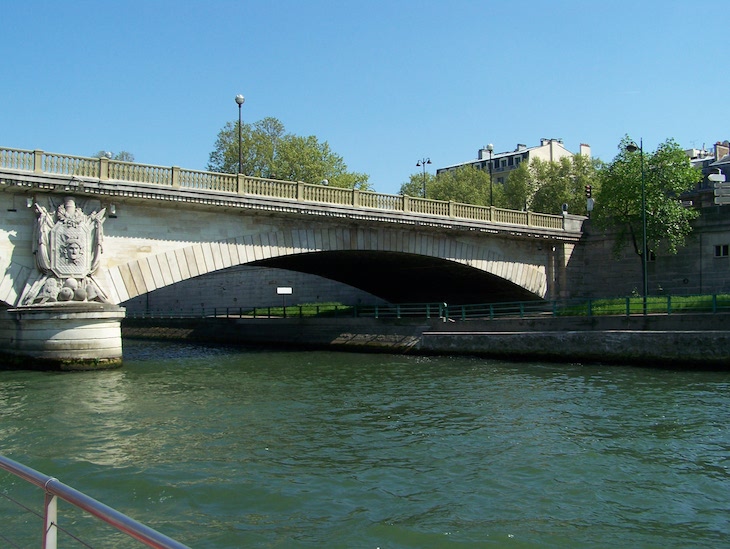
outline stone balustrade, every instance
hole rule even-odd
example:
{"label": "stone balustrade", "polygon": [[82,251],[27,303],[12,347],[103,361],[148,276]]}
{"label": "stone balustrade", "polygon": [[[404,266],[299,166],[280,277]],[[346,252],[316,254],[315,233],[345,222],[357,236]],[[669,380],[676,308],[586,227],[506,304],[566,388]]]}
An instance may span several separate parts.
{"label": "stone balustrade", "polygon": [[565,229],[563,216],[511,210],[399,195],[395,195],[298,182],[252,177],[241,174],[232,174],[182,169],[178,167],[167,167],[112,160],[107,158],[93,158],[51,153],[40,150],[27,150],[0,148],[0,168],[44,174],[66,175],[145,185],[158,185],[172,188],[191,189],[244,196],[257,196],[389,211],[399,211],[441,217],[457,218],[512,225],[517,225],[559,230]]}

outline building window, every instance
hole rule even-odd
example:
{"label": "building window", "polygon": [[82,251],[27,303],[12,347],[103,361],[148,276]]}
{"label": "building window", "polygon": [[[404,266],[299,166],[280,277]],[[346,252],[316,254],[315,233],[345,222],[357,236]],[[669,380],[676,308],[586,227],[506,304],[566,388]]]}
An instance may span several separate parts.
{"label": "building window", "polygon": [[721,258],[722,257],[728,257],[730,254],[730,245],[726,244],[722,245],[716,245],[715,248],[715,257]]}

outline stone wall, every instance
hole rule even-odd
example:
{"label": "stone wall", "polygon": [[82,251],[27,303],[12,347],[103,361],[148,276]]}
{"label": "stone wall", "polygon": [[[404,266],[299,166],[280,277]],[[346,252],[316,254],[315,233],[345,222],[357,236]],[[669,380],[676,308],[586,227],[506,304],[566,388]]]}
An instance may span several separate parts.
{"label": "stone wall", "polygon": [[[701,216],[693,223],[693,231],[686,243],[675,255],[665,252],[659,252],[647,262],[649,295],[688,295],[722,293],[730,293],[730,256],[715,257],[715,246],[730,245],[730,208],[715,206],[701,209]],[[590,222],[584,223],[584,237],[568,265],[568,284],[572,296],[593,297],[629,296],[633,293],[642,294],[642,269],[641,260],[632,247],[626,246],[617,258],[613,251],[613,236],[596,229]]]}
{"label": "stone wall", "polygon": [[727,351],[730,346],[730,315],[658,315],[626,317],[583,317],[487,321],[444,322],[439,319],[310,318],[266,319],[236,318],[175,319],[125,319],[122,324],[122,337],[195,341],[204,344],[238,344],[329,348],[355,351],[430,354],[463,354],[494,358],[521,360],[547,360],[565,362],[597,362],[678,367],[694,366],[726,369],[730,364]]}
{"label": "stone wall", "polygon": [[[180,282],[132,299],[124,303],[129,315],[150,312],[198,312],[202,309],[211,309],[267,307],[275,307],[314,303],[340,303],[348,305],[381,305],[387,302],[377,297],[347,285],[317,276],[288,270],[260,267],[239,266]],[[279,295],[276,290],[280,287],[292,288],[292,295]]]}

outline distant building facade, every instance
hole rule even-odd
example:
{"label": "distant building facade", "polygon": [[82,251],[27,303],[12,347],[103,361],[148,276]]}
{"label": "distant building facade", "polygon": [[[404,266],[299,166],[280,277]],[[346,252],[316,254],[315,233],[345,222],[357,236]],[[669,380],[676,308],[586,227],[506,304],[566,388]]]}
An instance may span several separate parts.
{"label": "distant building facade", "polygon": [[717,141],[713,146],[711,150],[706,150],[704,146],[699,150],[694,148],[685,150],[686,155],[690,158],[691,164],[702,171],[702,179],[697,186],[695,190],[682,196],[685,201],[691,201],[693,205],[699,208],[709,207],[714,205],[714,183],[708,180],[708,175],[721,173],[726,176],[726,181],[730,182],[730,142],[726,140],[724,141]]}
{"label": "distant building facade", "polygon": [[[436,175],[466,166],[472,166],[491,173],[495,183],[502,184],[506,182],[508,174],[525,162],[529,163],[532,159],[537,158],[543,161],[557,161],[565,157],[571,157],[575,155],[565,147],[562,139],[548,138],[542,138],[538,146],[529,147],[524,144],[518,144],[514,151],[502,152],[491,151],[485,146],[478,151],[477,159],[437,169]],[[591,154],[590,146],[581,143],[579,153],[590,158]]]}

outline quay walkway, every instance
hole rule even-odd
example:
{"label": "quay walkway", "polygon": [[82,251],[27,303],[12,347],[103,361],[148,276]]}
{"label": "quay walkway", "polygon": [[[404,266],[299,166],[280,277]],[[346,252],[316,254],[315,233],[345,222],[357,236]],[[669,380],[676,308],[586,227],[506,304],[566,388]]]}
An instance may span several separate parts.
{"label": "quay walkway", "polygon": [[[327,316],[303,316],[299,307],[290,307],[287,315],[281,310],[269,309],[268,315],[241,315],[229,310],[203,316],[154,314],[125,319],[122,324],[123,338],[177,339],[209,344],[236,344],[340,349],[345,351],[426,354],[462,354],[502,359],[597,363],[686,368],[728,369],[730,365],[730,306],[721,296],[706,296],[709,307],[685,312],[671,312],[672,298],[656,298],[670,308],[662,312],[643,313],[643,299],[629,298],[624,313],[585,315],[590,300],[573,303],[573,314],[557,314],[560,308],[548,302],[482,305],[479,315],[474,314],[477,306],[447,307],[434,304],[383,307],[354,314],[352,309]],[[468,309],[474,316],[465,316]]]}

